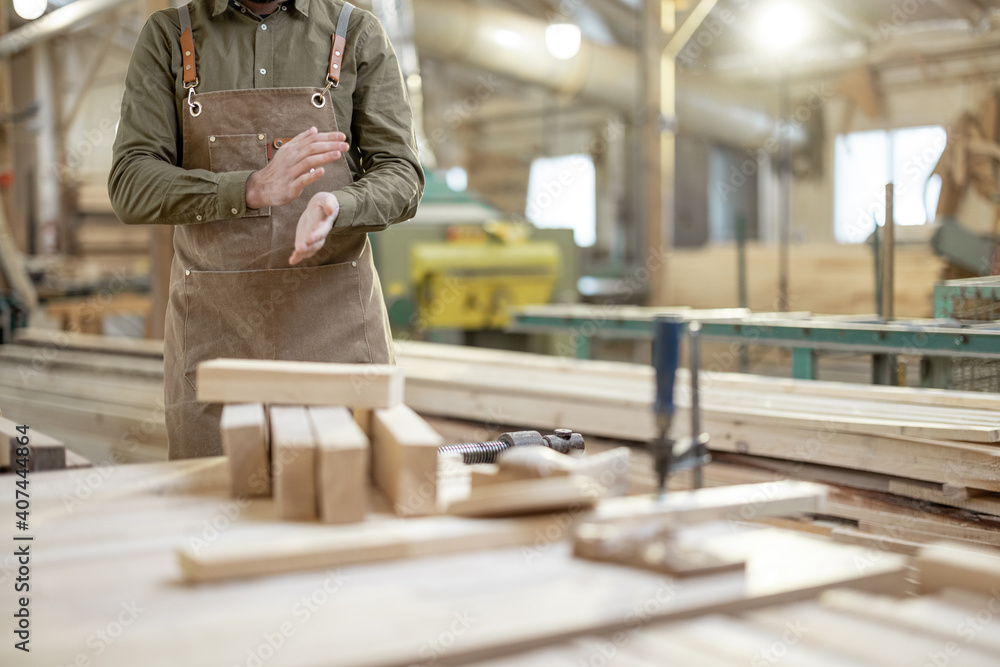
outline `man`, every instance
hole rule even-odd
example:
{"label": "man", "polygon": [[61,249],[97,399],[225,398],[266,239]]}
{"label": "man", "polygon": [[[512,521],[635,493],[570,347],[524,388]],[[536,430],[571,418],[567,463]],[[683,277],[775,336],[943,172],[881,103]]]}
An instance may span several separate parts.
{"label": "man", "polygon": [[173,257],[165,337],[165,398],[170,458],[221,455],[218,421],[222,406],[201,404],[196,401],[196,367],[202,360],[224,357],[359,363],[391,363],[393,359],[387,315],[366,234],[413,217],[425,183],[415,144],[412,116],[396,57],[382,27],[374,16],[340,0],[293,0],[286,3],[225,0],[195,0],[187,6],[153,13],[139,37],[129,67],[108,187],[115,210],[125,224],[175,224]]}

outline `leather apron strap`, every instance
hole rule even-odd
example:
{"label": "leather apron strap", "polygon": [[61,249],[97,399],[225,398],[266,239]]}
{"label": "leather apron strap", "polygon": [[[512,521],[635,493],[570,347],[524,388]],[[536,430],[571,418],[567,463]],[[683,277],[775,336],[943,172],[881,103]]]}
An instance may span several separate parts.
{"label": "leather apron strap", "polygon": [[349,2],[344,4],[338,20],[336,31],[332,38],[333,40],[330,63],[328,74],[328,80],[335,88],[339,85],[346,44],[346,38],[350,16],[355,7]]}
{"label": "leather apron strap", "polygon": [[184,69],[184,88],[193,88],[198,85],[198,81],[195,63],[195,47],[189,9],[188,5],[183,5],[178,8],[181,32],[180,37],[180,43],[182,50],[182,61]]}

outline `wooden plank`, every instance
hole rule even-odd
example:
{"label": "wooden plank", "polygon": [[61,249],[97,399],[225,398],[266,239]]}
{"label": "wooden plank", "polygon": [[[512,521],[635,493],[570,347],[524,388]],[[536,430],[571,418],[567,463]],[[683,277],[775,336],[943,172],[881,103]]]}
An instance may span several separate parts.
{"label": "wooden plank", "polygon": [[451,503],[447,508],[448,514],[470,517],[499,517],[568,510],[572,512],[581,512],[594,506],[605,489],[591,478],[577,475],[568,475],[493,484],[474,488],[468,497]]}
{"label": "wooden plank", "polygon": [[437,450],[444,442],[440,435],[408,406],[402,404],[388,409],[375,409],[371,415],[372,472],[376,483],[389,500],[397,514],[404,516],[433,514],[437,512]]}
{"label": "wooden plank", "polygon": [[965,589],[978,592],[1000,590],[1000,559],[995,552],[958,547],[953,544],[944,542],[924,547],[914,561],[914,565],[921,592],[925,594],[934,593],[950,587]]}
{"label": "wooden plank", "polygon": [[660,500],[650,496],[634,496],[604,499],[586,519],[591,522],[646,521],[657,518],[683,523],[723,520],[734,521],[749,521],[759,517],[794,515],[802,513],[816,513],[822,511],[828,489],[823,485],[807,482],[782,481],[670,493]]}
{"label": "wooden plank", "polygon": [[185,580],[199,583],[237,579],[390,560],[527,545],[537,539],[538,531],[552,524],[550,517],[488,521],[480,521],[450,517],[434,517],[397,522],[359,525],[357,531],[347,533],[348,525],[335,534],[311,536],[308,540],[293,538],[246,541],[235,544],[214,544],[202,550],[183,549],[178,555]]}
{"label": "wooden plank", "polygon": [[234,498],[253,497],[266,497],[271,495],[269,428],[266,412],[262,404],[230,404],[223,407],[220,425],[223,450],[229,461],[231,477],[231,493]]}
{"label": "wooden plank", "polygon": [[369,457],[370,450],[368,437],[355,422],[350,412],[345,408],[313,407],[308,410],[317,441],[317,491],[320,520],[325,523],[337,524],[363,521],[368,508],[369,487],[368,483]]}
{"label": "wooden plank", "polygon": [[383,365],[339,364],[261,360],[220,359],[201,363],[197,371],[198,401],[214,403],[255,402],[271,404],[344,406],[374,408],[389,408],[400,403],[403,396],[403,374],[398,368]]}
{"label": "wooden plank", "polygon": [[316,462],[317,454],[316,439],[305,407],[295,406],[275,406],[270,408],[270,425],[271,433],[273,493],[278,516],[287,520],[316,520],[318,508],[316,490]]}

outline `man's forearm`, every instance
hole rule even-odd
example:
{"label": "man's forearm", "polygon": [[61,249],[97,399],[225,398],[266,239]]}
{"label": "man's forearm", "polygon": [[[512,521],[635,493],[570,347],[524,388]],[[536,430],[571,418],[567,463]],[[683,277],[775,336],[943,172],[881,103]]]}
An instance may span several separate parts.
{"label": "man's forearm", "polygon": [[384,230],[393,224],[413,218],[424,189],[424,177],[422,169],[408,160],[392,159],[384,162],[353,184],[335,192],[341,208],[333,233],[375,232]]}
{"label": "man's forearm", "polygon": [[185,170],[148,156],[125,161],[114,166],[109,183],[111,202],[118,217],[127,224],[193,224],[243,216],[247,209],[243,192],[250,171],[215,173],[204,170]]}

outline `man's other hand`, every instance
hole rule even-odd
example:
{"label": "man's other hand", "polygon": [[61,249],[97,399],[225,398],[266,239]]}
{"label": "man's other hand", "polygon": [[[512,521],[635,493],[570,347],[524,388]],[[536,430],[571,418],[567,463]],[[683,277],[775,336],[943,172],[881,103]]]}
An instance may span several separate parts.
{"label": "man's other hand", "polygon": [[294,265],[314,255],[324,246],[327,237],[332,229],[340,211],[339,201],[334,194],[326,192],[319,192],[312,197],[306,209],[299,219],[296,230],[295,249],[289,260],[290,265]]}
{"label": "man's other hand", "polygon": [[293,138],[281,147],[267,166],[251,175],[247,181],[245,199],[247,208],[259,209],[271,206],[282,206],[295,200],[307,186],[319,180],[325,173],[323,165],[342,158],[349,149],[345,134],[338,132],[320,133],[315,126]]}

